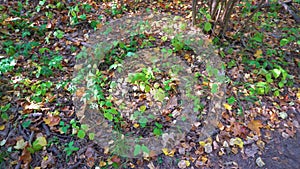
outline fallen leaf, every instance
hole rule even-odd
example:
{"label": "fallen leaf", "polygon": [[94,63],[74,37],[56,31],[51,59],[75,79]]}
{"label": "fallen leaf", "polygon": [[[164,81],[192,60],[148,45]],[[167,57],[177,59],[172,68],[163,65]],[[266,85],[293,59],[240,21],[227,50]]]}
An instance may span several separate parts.
{"label": "fallen leaf", "polygon": [[231,109],[232,111],[232,106],[226,103],[223,104],[223,105],[225,108],[226,109],[230,111]]}
{"label": "fallen leaf", "polygon": [[5,125],[0,125],[0,131],[3,131],[5,129]]}
{"label": "fallen leaf", "polygon": [[95,164],[95,158],[93,157],[88,157],[87,160],[87,164],[90,168],[94,168],[93,167]]}
{"label": "fallen leaf", "polygon": [[28,103],[25,104],[24,109],[22,112],[24,114],[28,114],[32,112],[34,110],[40,110],[42,108],[43,104],[44,103],[35,103],[31,102],[30,104]]}
{"label": "fallen leaf", "polygon": [[257,52],[253,55],[257,58],[261,58],[262,56],[262,51],[263,50],[259,49],[255,51]]}
{"label": "fallen leaf", "polygon": [[256,144],[259,148],[260,150],[264,150],[265,146],[265,142],[260,140],[259,139],[256,143]]}
{"label": "fallen leaf", "polygon": [[249,122],[247,126],[250,130],[255,131],[259,136],[260,134],[260,128],[264,127],[263,126],[260,120],[253,120]]}
{"label": "fallen leaf", "polygon": [[99,166],[102,167],[106,166],[107,163],[104,161],[100,161]]}
{"label": "fallen leaf", "polygon": [[257,148],[256,144],[251,144],[253,145],[249,148],[246,148],[245,150],[245,154],[249,157],[255,157],[255,155],[258,151],[258,146]]}
{"label": "fallen leaf", "polygon": [[113,157],[112,155],[111,161],[116,163],[120,164],[121,160],[118,156],[114,155]]}
{"label": "fallen leaf", "polygon": [[41,163],[41,167],[44,168],[53,168],[51,167],[55,166],[55,160],[52,154],[53,153],[50,153],[46,155],[43,159]]}
{"label": "fallen leaf", "polygon": [[212,151],[212,145],[209,143],[208,143],[204,145],[204,151],[207,153],[211,153]]}
{"label": "fallen leaf", "polygon": [[187,165],[186,160],[182,160],[178,163],[178,167],[181,169],[183,169],[187,167]]}
{"label": "fallen leaf", "polygon": [[29,149],[26,149],[30,147],[28,143],[27,144],[24,148],[20,157],[19,156],[19,160],[23,162],[25,165],[25,166],[29,166],[29,165],[32,160],[31,153],[27,150]]}
{"label": "fallen leaf", "polygon": [[27,141],[26,143],[22,137],[21,139],[17,141],[16,145],[13,147],[18,150],[23,149],[24,149],[25,145],[26,147]]}
{"label": "fallen leaf", "polygon": [[299,101],[300,99],[300,90],[299,90],[296,95],[298,99]]}
{"label": "fallen leaf", "polygon": [[60,121],[60,117],[52,114],[53,113],[48,113],[48,117],[47,118],[43,118],[43,119],[45,123],[46,124],[50,126],[51,127],[52,127],[59,124]]}
{"label": "fallen leaf", "polygon": [[37,137],[35,141],[36,143],[37,144],[41,146],[42,147],[43,147],[47,145],[47,141],[45,137],[43,136],[39,136],[41,137]]}
{"label": "fallen leaf", "polygon": [[262,161],[261,157],[259,157],[256,159],[256,163],[259,167],[263,167],[265,164],[263,160]]}
{"label": "fallen leaf", "polygon": [[170,152],[168,149],[169,148],[164,148],[163,147],[162,152],[167,156],[173,157],[176,150],[174,149],[173,148]]}
{"label": "fallen leaf", "polygon": [[232,129],[234,137],[235,136],[237,136],[241,135],[241,126],[238,122],[234,122],[233,125]]}
{"label": "fallen leaf", "polygon": [[85,156],[88,157],[92,157],[94,155],[95,151],[92,147],[88,147],[85,153]]}
{"label": "fallen leaf", "polygon": [[231,146],[235,145],[240,146],[238,147],[242,149],[244,144],[243,140],[241,138],[237,137],[235,138],[231,138],[229,143]]}
{"label": "fallen leaf", "polygon": [[146,166],[149,167],[151,169],[158,169],[154,166],[153,162],[151,162]]}

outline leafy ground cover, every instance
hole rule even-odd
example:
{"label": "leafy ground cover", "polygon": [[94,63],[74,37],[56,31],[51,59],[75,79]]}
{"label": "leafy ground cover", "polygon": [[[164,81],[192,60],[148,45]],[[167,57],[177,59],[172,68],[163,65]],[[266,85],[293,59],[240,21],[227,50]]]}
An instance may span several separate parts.
{"label": "leafy ground cover", "polygon": [[[197,13],[196,27],[202,29],[207,36],[206,40],[214,45],[226,69],[226,102],[222,105],[224,109],[217,127],[219,132],[204,140],[199,140],[196,132],[201,127],[201,117],[198,123],[192,126],[191,130],[179,144],[171,149],[163,148],[159,154],[138,158],[121,157],[117,152],[122,150],[124,143],[120,142],[115,149],[100,147],[95,143],[95,133],[88,133],[89,127],[77,117],[72,98],[74,92],[78,92],[71,83],[77,56],[86,47],[90,47],[88,41],[91,35],[104,26],[108,22],[116,19],[151,10],[158,13],[171,13],[182,17],[191,22],[191,1],[151,1],[147,2],[131,1],[120,3],[88,1],[10,1],[0,4],[0,44],[0,94],[1,98],[0,109],[0,168],[182,168],[299,168],[299,152],[300,91],[299,80],[300,68],[299,47],[300,43],[299,28],[293,16],[285,10],[283,4],[267,5],[254,14],[252,18],[248,19],[253,7],[260,2],[245,2],[236,7],[225,34],[219,34],[221,28],[212,24],[205,6],[201,6]],[[135,108],[136,114],[125,116],[120,115],[112,106],[114,101],[108,100],[106,90],[115,84],[107,82],[114,78],[113,70],[117,71],[123,62],[115,62],[126,55],[133,55],[137,50],[154,47],[169,46],[164,51],[178,54],[187,65],[193,66],[194,71],[209,71],[202,67],[198,60],[190,56],[195,54],[178,39],[167,39],[149,34],[142,34],[137,37],[132,37],[116,44],[100,65],[96,80],[103,92],[103,97],[99,97],[99,105],[103,107],[103,113],[107,120],[113,122],[115,128],[125,133],[129,131],[141,136],[150,135],[161,136],[179,111],[181,111],[179,103],[178,82],[169,74],[156,68],[141,69],[134,74],[129,75],[132,102],[141,104]],[[150,122],[143,118],[138,115],[144,113],[152,100],[161,101],[167,96],[169,97],[166,111],[159,118]],[[199,75],[197,89],[205,93],[215,90],[205,75]],[[199,113],[205,111],[210,96],[203,95],[195,102]],[[135,154],[150,153],[146,145],[134,144]],[[292,1],[288,3],[295,11],[299,11],[299,1]],[[149,95],[151,89],[157,92]]]}

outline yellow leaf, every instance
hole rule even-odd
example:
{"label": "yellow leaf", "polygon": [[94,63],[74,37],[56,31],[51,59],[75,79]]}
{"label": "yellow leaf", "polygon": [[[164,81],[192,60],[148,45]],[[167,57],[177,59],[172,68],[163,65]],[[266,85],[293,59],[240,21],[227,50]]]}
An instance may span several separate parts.
{"label": "yellow leaf", "polygon": [[208,158],[206,156],[202,156],[201,159],[202,162],[204,163],[208,161]]}
{"label": "yellow leaf", "polygon": [[255,51],[257,52],[253,55],[257,58],[261,58],[262,56],[262,51],[263,50],[259,49]]}
{"label": "yellow leaf", "polygon": [[47,145],[47,141],[45,137],[41,136],[42,137],[37,137],[36,141],[38,141],[38,145],[39,145],[43,147]]}
{"label": "yellow leaf", "polygon": [[133,126],[134,128],[138,128],[139,126],[138,122],[137,124],[136,122]]}
{"label": "yellow leaf", "polygon": [[205,81],[203,81],[203,85],[205,86],[209,86],[209,83]]}
{"label": "yellow leaf", "polygon": [[174,149],[169,152],[168,148],[164,148],[163,147],[162,152],[167,156],[173,157],[176,150]]}
{"label": "yellow leaf", "polygon": [[168,149],[167,148],[163,148],[162,151],[165,155],[168,155]]}
{"label": "yellow leaf", "polygon": [[300,90],[299,90],[296,95],[299,100],[300,98]]}
{"label": "yellow leaf", "polygon": [[205,142],[203,141],[199,141],[200,146],[204,147],[205,146]]}
{"label": "yellow leaf", "polygon": [[225,103],[222,105],[226,108],[224,109],[231,110],[232,110],[232,106],[226,103]]}
{"label": "yellow leaf", "polygon": [[5,125],[0,125],[0,131],[1,131],[5,129]]}
{"label": "yellow leaf", "polygon": [[187,167],[190,166],[190,162],[187,160],[185,160],[186,165]]}
{"label": "yellow leaf", "polygon": [[104,161],[100,161],[99,166],[102,167],[106,166],[106,162]]}
{"label": "yellow leaf", "polygon": [[236,145],[240,147],[242,149],[243,148],[243,144],[244,144],[242,139],[237,137],[235,138],[231,138],[230,141],[230,145]]}

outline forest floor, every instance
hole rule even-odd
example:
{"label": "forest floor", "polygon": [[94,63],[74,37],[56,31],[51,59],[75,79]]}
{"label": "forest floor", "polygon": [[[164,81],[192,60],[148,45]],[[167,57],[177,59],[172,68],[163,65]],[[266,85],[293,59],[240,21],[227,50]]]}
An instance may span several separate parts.
{"label": "forest floor", "polygon": [[[224,35],[218,36],[209,30],[205,33],[206,41],[213,44],[221,60],[225,64],[226,86],[226,99],[216,127],[218,131],[204,140],[198,140],[197,132],[201,125],[194,125],[189,133],[172,149],[162,149],[161,153],[147,157],[133,158],[120,156],[114,150],[99,146],[93,133],[89,134],[77,116],[72,98],[71,85],[77,56],[83,48],[89,46],[89,38],[107,23],[125,16],[134,16],[149,10],[155,13],[168,13],[181,16],[190,24],[192,7],[190,0],[138,2],[128,0],[123,5],[89,0],[83,1],[36,1],[5,1],[0,4],[0,114],[0,168],[149,168],[265,168],[274,169],[280,168],[291,169],[300,168],[300,78],[300,28],[291,15],[280,5],[272,5],[262,9],[249,20],[245,19],[249,14],[245,4],[237,7],[231,18],[228,30]],[[162,135],[166,123],[172,121],[167,117],[162,116],[155,124],[157,128],[143,129],[142,122],[136,123],[128,121],[120,127],[123,133],[131,131],[136,133]],[[188,64],[201,67],[197,61],[188,57],[194,54],[190,51],[180,50],[176,52],[183,57]],[[156,46],[162,45],[174,47],[162,37],[146,35],[146,39],[153,40]],[[199,10],[196,27],[203,28],[207,15],[203,10]],[[207,96],[199,102],[199,111],[206,112],[207,100],[211,97]],[[197,89],[210,90],[209,82],[203,80]],[[296,11],[300,10],[299,1],[293,1],[289,4]],[[112,77],[111,72],[101,67],[102,73]],[[122,53],[124,49],[120,44],[117,52]],[[175,95],[173,89],[168,89],[170,95]],[[106,102],[104,107],[110,107],[111,102]],[[140,41],[136,40],[138,46],[143,45]],[[218,32],[220,28],[216,27],[213,31]],[[131,52],[125,46],[127,54]]]}

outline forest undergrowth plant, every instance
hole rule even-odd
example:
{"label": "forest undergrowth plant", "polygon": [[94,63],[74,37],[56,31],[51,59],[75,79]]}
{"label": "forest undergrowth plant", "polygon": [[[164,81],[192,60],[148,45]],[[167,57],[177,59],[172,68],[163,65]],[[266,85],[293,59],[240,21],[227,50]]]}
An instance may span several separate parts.
{"label": "forest undergrowth plant", "polygon": [[[134,147],[130,147],[131,156],[143,154],[141,147],[151,145],[149,149],[158,149],[159,146],[153,146],[159,144],[163,145],[168,143],[162,144],[168,137],[178,137],[177,141],[189,129],[190,121],[198,118],[193,118],[209,103],[205,103],[205,95],[197,100],[197,96],[193,97],[196,80],[193,74],[200,69],[200,65],[193,65],[193,59],[202,56],[197,56],[193,53],[195,44],[204,45],[204,41],[200,38],[196,40],[185,37],[190,35],[174,32],[174,29],[184,30],[189,28],[186,24],[176,22],[177,26],[166,25],[160,29],[168,36],[145,31],[151,28],[151,22],[139,20],[129,29],[136,29],[139,31],[124,31],[129,34],[116,39],[115,28],[106,25],[101,34],[106,36],[111,35],[114,37],[106,44],[105,39],[96,42],[95,48],[91,48],[89,55],[83,51],[76,58],[81,59],[84,66],[78,64],[75,80],[86,79],[86,83],[87,87],[83,93],[76,94],[82,101],[87,102],[85,109],[79,111],[87,116],[94,116],[94,112],[98,110],[101,115],[98,121],[104,124],[107,128],[106,132],[112,130],[117,130],[125,134],[128,142],[123,144],[138,145],[134,154]],[[214,95],[219,92],[220,85],[224,80],[213,84]],[[208,80],[214,80],[219,78],[211,78],[216,75],[222,75],[214,70]],[[172,121],[177,121],[181,126],[173,126]],[[120,25],[122,29],[128,25],[128,19],[124,25]],[[209,52],[204,54],[204,57],[213,54]],[[181,130],[173,136],[174,130]],[[216,61],[214,67],[221,65]],[[93,59],[99,60],[98,66]],[[82,88],[81,85],[77,85],[77,89]],[[158,20],[156,24],[160,24],[161,20]],[[202,95],[200,91],[195,95]],[[210,115],[207,114],[197,120]],[[174,20],[180,19],[180,17],[175,17]],[[91,69],[87,72],[84,68]],[[97,100],[97,105],[92,102]],[[209,83],[207,90],[211,87]],[[158,17],[154,15],[154,20]],[[105,141],[104,145],[110,141]],[[170,36],[167,34],[175,34]],[[91,128],[97,130],[95,127]]]}

